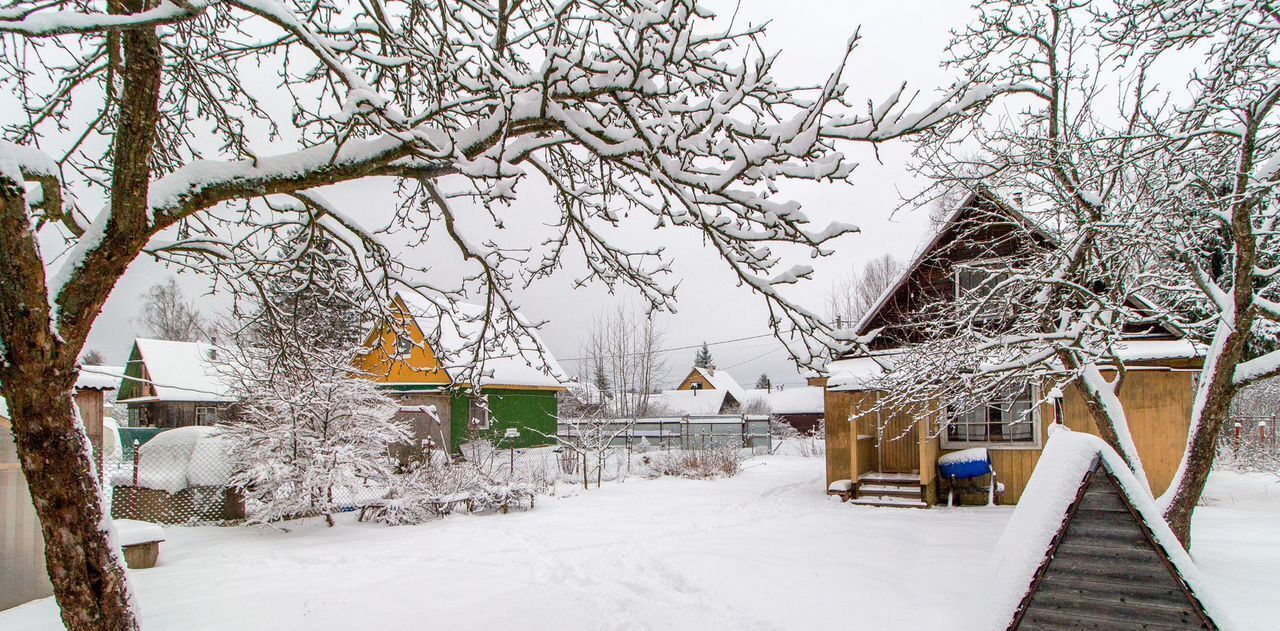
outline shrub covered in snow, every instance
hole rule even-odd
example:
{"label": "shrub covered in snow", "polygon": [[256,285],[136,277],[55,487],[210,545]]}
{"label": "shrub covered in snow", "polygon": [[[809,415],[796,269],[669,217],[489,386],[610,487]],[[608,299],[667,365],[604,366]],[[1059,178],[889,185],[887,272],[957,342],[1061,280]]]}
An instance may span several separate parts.
{"label": "shrub covered in snow", "polygon": [[665,475],[698,479],[706,479],[720,477],[733,477],[740,472],[742,463],[748,458],[742,448],[729,444],[712,443],[707,445],[652,454],[644,456],[643,462],[655,476]]}
{"label": "shrub covered in snow", "polygon": [[362,517],[393,525],[417,524],[461,510],[474,511],[522,509],[532,509],[536,495],[545,492],[554,480],[554,463],[548,463],[548,458],[520,459],[513,471],[505,453],[486,441],[474,441],[461,446],[462,457],[454,461],[444,452],[434,452],[412,464],[409,470],[397,476],[384,497],[363,510]]}
{"label": "shrub covered in snow", "polygon": [[394,416],[400,407],[370,380],[350,376],[349,353],[317,351],[310,371],[274,370],[270,363],[246,350],[245,356],[228,362],[227,371],[232,373],[242,399],[239,422],[225,428],[234,463],[233,483],[243,488],[253,522],[268,522],[310,515],[323,515],[332,526],[332,514],[349,508],[357,497],[392,486],[395,464],[389,453],[389,446],[409,440],[408,428]]}

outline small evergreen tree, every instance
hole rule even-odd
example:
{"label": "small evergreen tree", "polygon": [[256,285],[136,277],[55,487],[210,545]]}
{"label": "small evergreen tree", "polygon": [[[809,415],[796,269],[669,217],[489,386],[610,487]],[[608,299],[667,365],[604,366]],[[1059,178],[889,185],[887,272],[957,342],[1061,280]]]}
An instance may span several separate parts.
{"label": "small evergreen tree", "polygon": [[708,368],[712,367],[714,361],[708,346],[705,340],[696,355],[694,365],[700,368]]}
{"label": "small evergreen tree", "polygon": [[328,235],[301,229],[288,235],[276,248],[280,257],[288,257],[297,252],[288,274],[268,276],[261,284],[262,294],[251,302],[242,341],[261,348],[275,348],[283,355],[304,356],[309,348],[350,350],[360,346],[370,329],[368,295],[359,281],[359,271]]}
{"label": "small evergreen tree", "polygon": [[755,384],[755,389],[771,390],[772,388],[771,380],[766,373],[762,373],[757,380]]}
{"label": "small evergreen tree", "polygon": [[105,364],[105,358],[97,349],[91,349],[82,355],[80,362],[81,365],[101,365]]}

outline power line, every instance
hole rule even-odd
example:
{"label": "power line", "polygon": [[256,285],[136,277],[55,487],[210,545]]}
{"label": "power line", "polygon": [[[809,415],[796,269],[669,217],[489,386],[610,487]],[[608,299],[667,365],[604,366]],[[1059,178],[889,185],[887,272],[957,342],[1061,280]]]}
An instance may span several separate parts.
{"label": "power line", "polygon": [[[704,345],[709,347],[775,336],[774,332],[757,335],[710,342],[706,342],[690,345],[663,349],[659,349],[652,351],[639,351],[630,353],[614,354],[608,354],[596,356],[587,356],[564,359],[557,360],[563,362],[574,361],[581,361],[600,358],[617,358],[643,355],[651,353],[656,354],[666,353],[685,350],[691,350],[699,348]],[[784,333],[791,333],[795,329],[790,329]]]}

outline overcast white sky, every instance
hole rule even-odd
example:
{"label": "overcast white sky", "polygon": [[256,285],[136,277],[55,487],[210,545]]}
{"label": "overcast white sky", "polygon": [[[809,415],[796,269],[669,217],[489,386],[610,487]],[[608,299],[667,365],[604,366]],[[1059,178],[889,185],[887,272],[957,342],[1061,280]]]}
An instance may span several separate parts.
{"label": "overcast white sky", "polygon": [[[743,0],[736,23],[771,21],[765,43],[781,53],[774,75],[783,83],[818,84],[836,64],[849,36],[861,25],[862,41],[844,75],[852,95],[877,101],[907,78],[910,86],[928,92],[950,82],[938,65],[949,29],[963,25],[972,9],[957,0],[934,0],[903,3],[803,0],[788,1]],[[863,232],[843,238],[835,255],[812,263],[817,270],[817,279],[792,289],[792,298],[819,312],[832,282],[866,260],[890,251],[903,260],[915,252],[928,229],[927,210],[891,214],[900,202],[900,193],[918,188],[906,172],[907,146],[881,146],[878,161],[870,149],[851,146],[846,151],[862,160],[852,186],[812,186],[791,192],[817,224],[840,220],[858,225]],[[670,282],[679,281],[679,313],[660,317],[669,348],[768,333],[764,304],[746,288],[737,287],[723,263],[694,236],[668,230],[659,233],[676,264]],[[573,290],[570,283],[582,270],[568,269],[522,293],[522,310],[531,320],[547,320],[542,336],[568,371],[575,372],[580,335],[598,311],[623,303],[639,304],[637,295],[609,295],[603,287]],[[119,283],[91,333],[87,348],[101,350],[110,362],[123,362],[132,338],[140,333],[135,322],[139,294],[169,272],[151,260],[138,260]],[[800,376],[779,344],[770,337],[712,347],[717,365],[749,385],[764,371],[777,383],[800,383]],[[371,181],[331,188],[326,194],[345,208],[362,209],[374,204],[393,204],[393,185],[388,181]],[[666,353],[670,381],[680,379],[692,363],[693,350]],[[552,203],[538,186],[522,186],[520,204],[535,209]],[[403,253],[417,264],[433,264],[437,271],[454,263],[454,257],[438,261],[421,249]],[[210,316],[228,308],[223,297],[200,295],[196,300]],[[178,278],[193,296],[208,290],[205,280],[188,274]],[[708,3],[724,17],[733,13],[734,3],[721,0]]]}

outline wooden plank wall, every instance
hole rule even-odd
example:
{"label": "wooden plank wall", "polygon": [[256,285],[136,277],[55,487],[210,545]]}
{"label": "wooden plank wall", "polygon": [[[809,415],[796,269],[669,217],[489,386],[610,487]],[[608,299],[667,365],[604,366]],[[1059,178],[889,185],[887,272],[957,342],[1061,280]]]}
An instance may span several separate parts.
{"label": "wooden plank wall", "polygon": [[[1121,391],[1121,402],[1126,412],[1133,437],[1153,492],[1158,496],[1168,488],[1178,468],[1186,443],[1194,394],[1193,381],[1194,371],[1130,370]],[[1068,428],[1098,434],[1078,389],[1072,386],[1064,392],[1064,413]]]}
{"label": "wooden plank wall", "polygon": [[52,590],[45,570],[42,533],[16,453],[8,420],[0,418],[0,610],[7,609],[31,600],[52,595]]}
{"label": "wooden plank wall", "polygon": [[850,419],[855,401],[854,393],[842,392],[835,392],[828,390],[824,394],[826,445],[826,481],[828,485],[837,480],[853,479],[851,473],[851,424]]}
{"label": "wooden plank wall", "polygon": [[[1193,396],[1192,373],[1163,370],[1131,370],[1128,375],[1120,397],[1129,419],[1130,427],[1154,493],[1158,495],[1166,490],[1176,472],[1186,440]],[[999,481],[1006,486],[1002,503],[1011,504],[1019,500],[1040,456],[1040,448],[1021,450],[997,449],[989,450]],[[1071,430],[1098,434],[1079,389],[1073,385],[1064,389],[1063,408],[1064,422]],[[1047,403],[1040,407],[1042,441],[1047,439],[1047,429],[1054,419],[1053,406]],[[931,462],[936,463],[936,456],[952,450],[940,449],[940,439],[934,438],[939,447]],[[922,463],[927,462],[922,453]]]}

